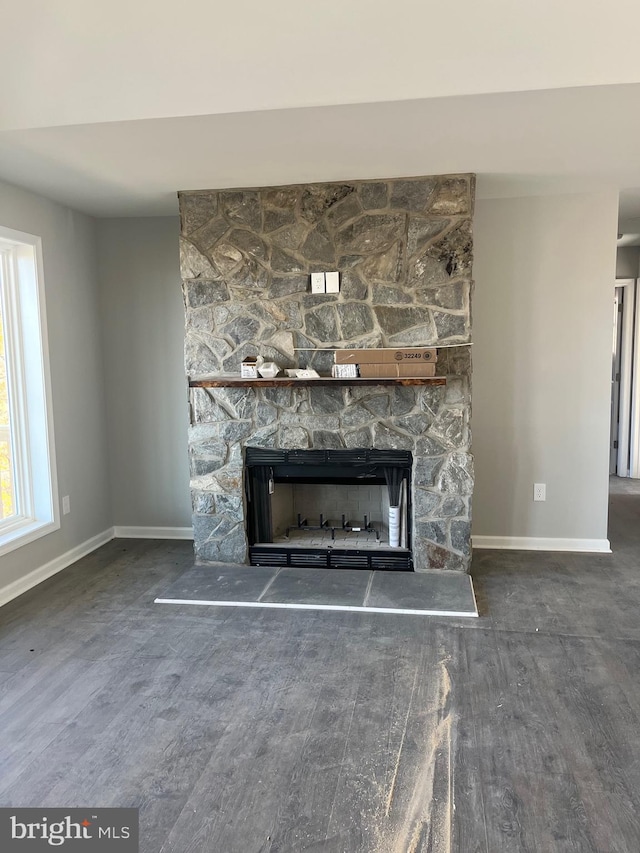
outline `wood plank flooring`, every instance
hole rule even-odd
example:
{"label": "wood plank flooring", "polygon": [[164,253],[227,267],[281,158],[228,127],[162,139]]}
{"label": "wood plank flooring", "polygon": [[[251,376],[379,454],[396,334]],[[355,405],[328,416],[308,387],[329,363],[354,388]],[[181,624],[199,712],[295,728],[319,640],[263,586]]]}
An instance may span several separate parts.
{"label": "wood plank flooring", "polygon": [[0,610],[0,806],[127,806],[140,808],[141,853],[502,853],[639,853],[640,835],[640,494],[612,495],[612,556],[477,551],[473,571],[481,618],[476,620],[428,618],[385,614],[160,606],[152,601],[192,564],[191,543],[115,540]]}

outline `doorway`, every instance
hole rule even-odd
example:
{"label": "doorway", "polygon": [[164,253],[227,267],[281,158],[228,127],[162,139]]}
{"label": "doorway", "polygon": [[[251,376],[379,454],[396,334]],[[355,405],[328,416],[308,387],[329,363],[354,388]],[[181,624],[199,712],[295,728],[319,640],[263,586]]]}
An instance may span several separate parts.
{"label": "doorway", "polygon": [[640,348],[637,344],[638,331],[640,327],[640,303],[635,279],[618,279],[616,283],[614,294],[611,388],[610,475],[640,478]]}

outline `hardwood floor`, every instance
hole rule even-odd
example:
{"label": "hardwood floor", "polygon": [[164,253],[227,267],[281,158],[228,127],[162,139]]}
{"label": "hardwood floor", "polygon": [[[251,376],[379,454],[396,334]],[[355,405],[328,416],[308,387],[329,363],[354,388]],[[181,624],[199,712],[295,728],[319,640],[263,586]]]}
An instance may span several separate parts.
{"label": "hardwood floor", "polygon": [[191,543],[116,540],[0,610],[0,806],[139,806],[142,853],[405,853],[520,853],[639,853],[640,833],[640,494],[612,494],[612,556],[477,551],[473,573],[482,618],[473,620],[360,613],[161,606],[152,601],[192,564]]}

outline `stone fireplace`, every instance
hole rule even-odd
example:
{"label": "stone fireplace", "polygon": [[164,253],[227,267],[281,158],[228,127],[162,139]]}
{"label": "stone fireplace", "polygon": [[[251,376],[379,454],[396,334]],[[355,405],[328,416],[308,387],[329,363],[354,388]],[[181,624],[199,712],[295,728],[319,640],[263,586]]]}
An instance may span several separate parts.
{"label": "stone fireplace", "polygon": [[[183,192],[179,194],[181,222],[181,267],[186,317],[185,366],[190,381],[206,375],[239,374],[242,359],[258,354],[285,367],[310,367],[329,375],[335,347],[439,346],[437,374],[446,377],[446,385],[315,387],[190,388],[191,423],[189,441],[195,550],[198,563],[248,563],[250,530],[244,462],[248,448],[283,451],[405,451],[411,455],[411,546],[414,570],[441,568],[467,571],[470,558],[470,526],[473,473],[469,431],[471,358],[468,344],[471,332],[473,175],[452,175],[410,179],[342,182],[257,189]],[[341,275],[340,293],[316,295],[310,293],[310,273],[337,269]]]}

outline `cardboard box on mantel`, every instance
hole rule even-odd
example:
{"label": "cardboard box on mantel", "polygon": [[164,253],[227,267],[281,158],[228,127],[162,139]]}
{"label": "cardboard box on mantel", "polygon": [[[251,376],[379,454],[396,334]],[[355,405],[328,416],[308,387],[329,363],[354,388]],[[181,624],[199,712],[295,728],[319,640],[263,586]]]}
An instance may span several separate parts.
{"label": "cardboard box on mantel", "polygon": [[335,364],[367,364],[414,363],[437,362],[437,350],[433,347],[428,348],[422,347],[412,347],[408,348],[375,348],[353,349],[335,349]]}
{"label": "cardboard box on mantel", "polygon": [[436,365],[432,362],[421,362],[418,361],[410,363],[401,362],[399,363],[361,363],[359,366],[359,373],[361,378],[431,377],[436,376]]}

